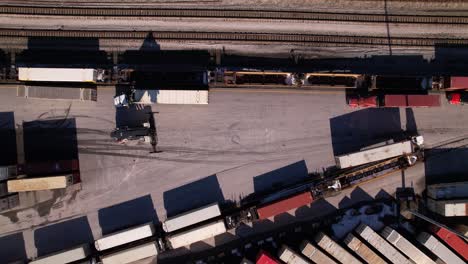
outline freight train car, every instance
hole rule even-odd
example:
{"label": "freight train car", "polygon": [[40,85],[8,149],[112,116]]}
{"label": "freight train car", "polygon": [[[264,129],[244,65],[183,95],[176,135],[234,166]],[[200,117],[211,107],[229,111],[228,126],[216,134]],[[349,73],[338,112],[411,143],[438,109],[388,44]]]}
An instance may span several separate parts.
{"label": "freight train car", "polygon": [[385,261],[378,255],[369,247],[358,238],[351,233],[350,233],[345,237],[344,242],[348,247],[360,257],[368,263],[377,264],[386,264],[387,262]]}
{"label": "freight train car", "polygon": [[311,204],[314,200],[314,199],[310,191],[305,192],[284,198],[264,204],[260,204],[256,209],[256,213],[259,220],[266,219],[272,217],[299,207]]}
{"label": "freight train car", "polygon": [[28,67],[18,67],[18,81],[37,82],[84,82],[95,83],[103,80],[103,72],[99,70],[90,68],[50,68]]}
{"label": "freight train car", "polygon": [[385,95],[383,99],[383,106],[388,107],[440,107],[440,95],[432,94],[434,95]]}
{"label": "freight train car", "polygon": [[218,203],[214,203],[202,207],[194,209],[189,211],[167,219],[162,226],[165,232],[173,232],[180,229],[214,218],[220,216],[221,212]]}
{"label": "freight train car", "polygon": [[279,85],[284,86],[292,84],[292,73],[285,72],[251,71],[224,71],[224,82],[226,86],[233,85]]}
{"label": "freight train car", "polygon": [[77,261],[83,261],[89,257],[91,253],[91,251],[88,244],[85,244],[78,246],[71,249],[67,249],[59,252],[54,253],[38,258],[28,263],[33,264],[58,264],[69,263]]}
{"label": "freight train car", "polygon": [[218,220],[220,221],[213,222],[200,226],[178,233],[167,236],[167,240],[172,248],[174,249],[190,245],[196,242],[204,240],[225,233],[227,230],[225,225],[224,220]]}
{"label": "freight train car", "polygon": [[331,86],[335,87],[356,88],[360,88],[364,81],[365,76],[358,74],[336,73],[306,73],[305,78],[304,85],[315,86]]}
{"label": "freight train car", "polygon": [[287,264],[310,264],[310,262],[308,261],[300,255],[288,247],[284,245],[280,248],[280,249],[278,254],[281,261],[285,262]]}
{"label": "freight train car", "polygon": [[418,137],[413,137],[409,140],[377,147],[368,149],[365,149],[361,151],[335,157],[336,166],[341,169],[353,167],[365,164],[387,159],[400,156],[409,155],[419,150],[422,146],[424,141],[422,136],[416,136]]}
{"label": "freight train car", "polygon": [[107,250],[112,248],[126,244],[146,238],[150,237],[155,235],[155,229],[153,223],[147,223],[142,225],[117,232],[107,235],[95,241],[95,248],[99,251]]}
{"label": "freight train car", "polygon": [[209,90],[135,90],[134,97],[134,102],[138,104],[209,104]]}

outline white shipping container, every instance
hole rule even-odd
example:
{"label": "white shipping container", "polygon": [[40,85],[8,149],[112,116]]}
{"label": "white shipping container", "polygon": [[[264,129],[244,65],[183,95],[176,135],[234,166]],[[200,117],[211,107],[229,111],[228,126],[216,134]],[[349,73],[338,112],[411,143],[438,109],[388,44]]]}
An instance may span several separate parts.
{"label": "white shipping container", "polygon": [[464,182],[461,182],[447,183],[428,185],[427,188],[427,194],[430,198],[435,199],[449,199],[464,198],[468,198],[468,181]]}
{"label": "white shipping container", "polygon": [[29,262],[31,264],[63,264],[85,259],[86,258],[90,255],[90,251],[89,246],[88,244],[84,244],[74,248],[47,255],[36,259],[36,260]]}
{"label": "white shipping container", "polygon": [[434,212],[447,217],[464,216],[468,216],[468,212],[467,214],[468,208],[468,200],[435,200],[428,198],[427,201],[428,209]]}
{"label": "white shipping container", "polygon": [[101,259],[102,264],[122,264],[134,262],[143,259],[158,255],[157,242],[151,242],[141,245],[137,246],[123,250],[110,254],[102,256]]}
{"label": "white shipping container", "polygon": [[280,248],[280,249],[278,253],[280,260],[288,264],[310,264],[310,262],[309,262],[299,255],[293,251],[288,247],[284,245]]}
{"label": "white shipping container", "polygon": [[153,103],[162,104],[208,104],[209,92],[208,90],[135,90],[135,101],[142,104],[155,104]]}
{"label": "white shipping container", "polygon": [[387,262],[385,261],[371,249],[358,238],[352,234],[350,233],[345,237],[344,242],[347,246],[359,256],[368,263],[377,264],[386,264]]}
{"label": "white shipping container", "polygon": [[436,264],[430,258],[421,251],[405,238],[396,231],[389,227],[385,227],[380,234],[385,238],[398,249],[402,252],[417,264]]}
{"label": "white shipping container", "polygon": [[340,262],[342,263],[351,264],[360,264],[361,262],[343,248],[329,237],[323,233],[319,232],[314,238],[316,242],[320,247],[331,255]]}
{"label": "white shipping container", "polygon": [[303,241],[300,246],[301,253],[315,263],[328,264],[336,264],[336,262],[326,255],[320,250],[307,241]]}
{"label": "white shipping container", "polygon": [[57,176],[44,177],[24,178],[8,180],[7,184],[8,192],[17,192],[34,191],[56,189],[62,189],[74,184],[73,183],[73,177],[72,173],[67,175]]}
{"label": "white shipping container", "polygon": [[90,88],[68,87],[39,86],[23,85],[25,86],[17,86],[17,96],[20,97],[42,99],[81,100],[82,101],[97,101],[97,89]]}
{"label": "white shipping container", "polygon": [[40,68],[18,67],[18,79],[21,81],[32,81],[55,82],[96,82],[97,78],[97,72],[95,69],[85,68]]}
{"label": "white shipping container", "polygon": [[353,153],[335,157],[337,167],[342,169],[361,165],[390,158],[401,156],[407,154],[411,154],[413,151],[412,142],[408,140],[408,141],[401,142],[384,146]]}
{"label": "white shipping container", "polygon": [[221,212],[218,203],[213,203],[200,208],[195,209],[181,214],[167,219],[163,224],[163,229],[167,232],[172,232],[179,229],[201,222],[221,215]]}
{"label": "white shipping container", "polygon": [[356,232],[379,252],[389,260],[394,263],[412,264],[412,262],[402,254],[378,234],[374,231],[368,226],[364,224],[361,224],[356,228]]}
{"label": "white shipping container", "polygon": [[152,223],[147,223],[142,225],[124,230],[114,233],[110,234],[99,239],[95,241],[95,248],[99,251],[105,250],[139,240],[145,238],[153,236],[156,232]]}
{"label": "white shipping container", "polygon": [[173,249],[190,245],[190,244],[207,239],[226,232],[226,228],[223,220],[221,220],[216,222],[207,224],[200,227],[182,232],[181,233],[169,236],[168,239]]}
{"label": "white shipping container", "polygon": [[422,232],[417,236],[417,240],[438,257],[443,261],[446,263],[455,264],[465,264],[465,262],[448,248],[436,238],[428,233],[424,232]]}

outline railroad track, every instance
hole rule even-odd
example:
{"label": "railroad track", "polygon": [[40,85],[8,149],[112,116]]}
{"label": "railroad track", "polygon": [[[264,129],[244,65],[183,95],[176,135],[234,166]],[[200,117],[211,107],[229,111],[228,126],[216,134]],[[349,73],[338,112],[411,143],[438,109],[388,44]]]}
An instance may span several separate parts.
{"label": "railroad track", "polygon": [[344,13],[309,12],[295,11],[256,10],[222,9],[183,9],[153,8],[90,8],[68,7],[54,7],[56,8],[44,7],[12,6],[0,6],[0,14],[42,15],[65,16],[82,16],[105,17],[156,17],[165,18],[169,17],[212,18],[260,19],[302,20],[305,21],[338,21],[359,22],[382,23],[408,23],[431,24],[468,24],[468,16],[443,16],[421,15],[399,15]]}
{"label": "railroad track", "polygon": [[364,45],[377,46],[381,45],[402,46],[432,47],[436,45],[468,45],[468,39],[410,38],[412,37],[393,37],[389,38],[385,37],[341,35],[298,34],[272,33],[219,32],[202,32],[160,31],[156,32],[138,31],[92,31],[70,30],[46,30],[0,29],[0,37],[24,37],[29,38],[33,37],[50,38],[93,38],[119,40],[141,40],[151,36],[157,41],[166,41],[189,42],[194,41],[227,43],[260,43],[264,44],[271,43],[279,44],[310,45],[330,44],[347,45]]}

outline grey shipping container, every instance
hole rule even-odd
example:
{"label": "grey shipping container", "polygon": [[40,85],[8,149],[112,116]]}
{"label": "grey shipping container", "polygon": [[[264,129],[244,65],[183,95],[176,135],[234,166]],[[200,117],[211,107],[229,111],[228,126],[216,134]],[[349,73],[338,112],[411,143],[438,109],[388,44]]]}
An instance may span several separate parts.
{"label": "grey shipping container", "polygon": [[436,255],[443,261],[446,263],[455,264],[465,264],[465,262],[448,248],[436,238],[428,233],[424,232],[422,232],[417,236],[417,240]]}
{"label": "grey shipping container", "polygon": [[406,255],[417,264],[435,264],[435,262],[433,261],[421,251],[405,238],[395,230],[389,227],[385,227],[380,234],[385,238],[398,249]]}
{"label": "grey shipping container", "polygon": [[18,173],[17,172],[16,166],[0,166],[0,180],[5,180],[14,176]]}
{"label": "grey shipping container", "polygon": [[360,261],[344,249],[338,244],[329,237],[323,233],[321,232],[315,236],[315,240],[316,242],[320,247],[331,255],[340,262],[342,263],[351,264],[356,264],[363,263]]}
{"label": "grey shipping container", "polygon": [[357,237],[350,233],[349,233],[344,240],[344,243],[353,251],[364,260],[368,263],[377,264],[386,264],[387,262],[385,261],[370,248],[365,244]]}
{"label": "grey shipping container", "polygon": [[26,85],[22,86],[20,85],[17,89],[17,96],[20,97],[30,98],[49,99],[79,100],[90,101],[97,101],[97,89],[89,88],[65,87],[43,86],[32,86]]}
{"label": "grey shipping container", "polygon": [[429,185],[427,187],[427,194],[430,198],[435,199],[449,199],[464,198],[468,198],[468,181],[464,182],[445,183]]}
{"label": "grey shipping container", "polygon": [[390,244],[378,234],[374,231],[368,226],[364,224],[360,224],[356,229],[356,232],[371,245],[384,256],[390,261],[394,263],[400,263],[411,264],[412,262]]}
{"label": "grey shipping container", "polygon": [[303,241],[300,246],[301,253],[315,263],[328,264],[336,264],[336,262],[329,257],[320,250],[307,241]]}
{"label": "grey shipping container", "polygon": [[311,264],[301,256],[292,250],[288,247],[284,245],[280,248],[280,249],[278,253],[280,260],[288,264]]}
{"label": "grey shipping container", "polygon": [[20,194],[17,193],[13,194],[0,198],[0,211],[3,211],[11,209],[17,206],[19,206],[20,202],[19,199],[19,195]]}

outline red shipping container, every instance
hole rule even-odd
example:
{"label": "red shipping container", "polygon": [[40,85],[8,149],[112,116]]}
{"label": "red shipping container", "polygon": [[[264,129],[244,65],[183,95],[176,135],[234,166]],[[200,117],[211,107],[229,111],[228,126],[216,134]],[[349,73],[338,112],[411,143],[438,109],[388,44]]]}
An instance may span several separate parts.
{"label": "red shipping container", "polygon": [[407,98],[408,106],[413,107],[439,107],[440,105],[440,96],[438,95],[408,95]]}
{"label": "red shipping container", "polygon": [[461,88],[468,89],[468,77],[461,77],[453,76],[455,77],[451,77],[450,80],[451,81],[450,88],[456,88],[460,89]]}
{"label": "red shipping container", "polygon": [[447,244],[456,252],[466,260],[464,261],[468,261],[468,244],[462,239],[448,230],[447,229],[435,226],[431,226],[431,230],[441,239]]}
{"label": "red shipping container", "polygon": [[387,107],[407,107],[408,105],[407,96],[405,95],[385,95],[384,100],[384,106]]}
{"label": "red shipping container", "polygon": [[310,192],[305,192],[276,202],[266,205],[262,206],[257,209],[257,212],[259,219],[264,219],[280,214],[299,207],[310,204],[314,200]]}
{"label": "red shipping container", "polygon": [[274,259],[270,254],[263,250],[261,250],[258,255],[256,262],[256,264],[279,264],[280,262]]}
{"label": "red shipping container", "polygon": [[370,97],[350,98],[348,102],[349,106],[354,107],[376,107],[377,105],[377,96],[370,96]]}

